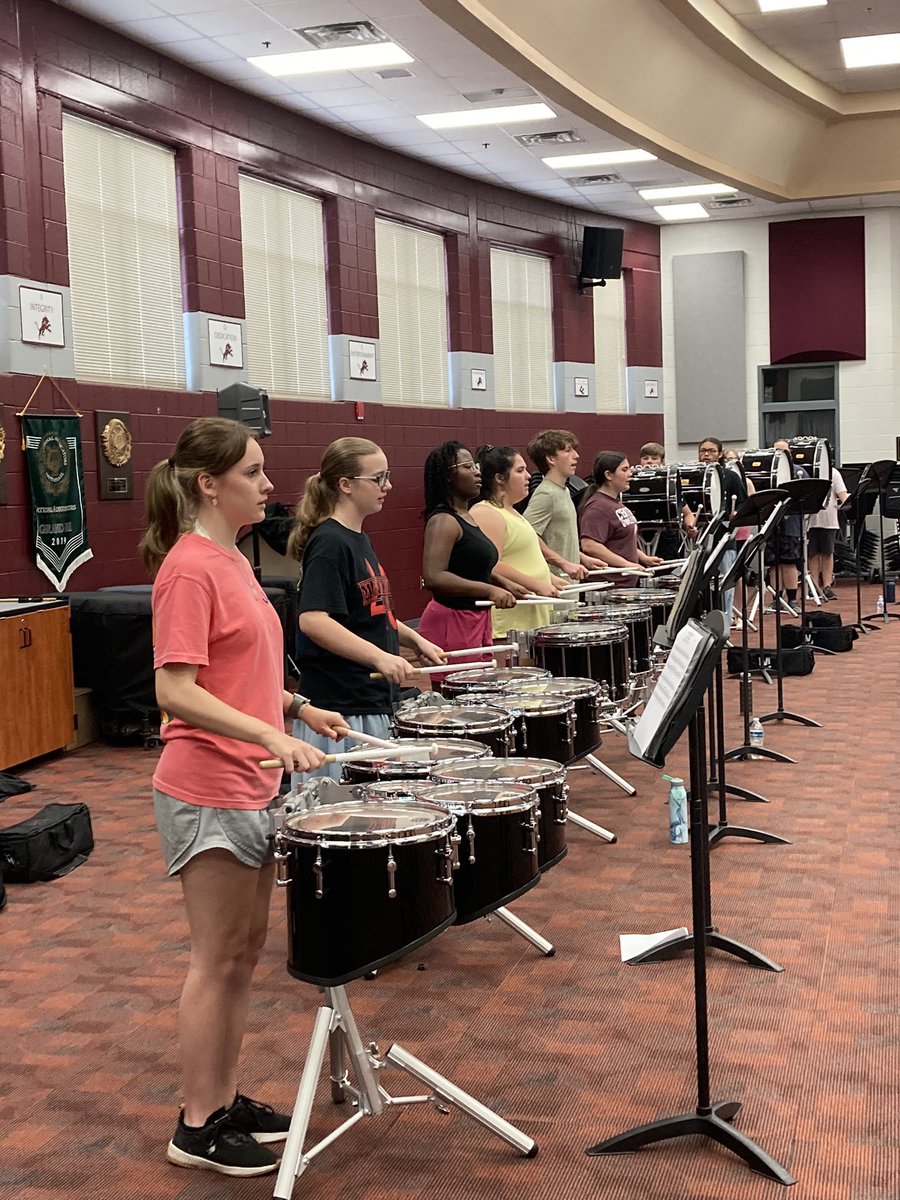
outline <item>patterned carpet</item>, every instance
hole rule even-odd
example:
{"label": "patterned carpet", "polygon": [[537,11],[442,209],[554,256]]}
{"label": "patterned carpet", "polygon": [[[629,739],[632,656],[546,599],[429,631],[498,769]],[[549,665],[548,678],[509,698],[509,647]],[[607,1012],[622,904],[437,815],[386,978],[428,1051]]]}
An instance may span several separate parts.
{"label": "patterned carpet", "polygon": [[[363,1122],[313,1162],[294,1192],[318,1200],[460,1200],[464,1197],[631,1200],[724,1200],[785,1194],[733,1156],[698,1138],[665,1143],[627,1157],[587,1158],[585,1147],[632,1125],[692,1109],[696,1098],[691,960],[639,967],[620,962],[617,935],[690,924],[689,849],[668,844],[666,786],[656,771],[629,758],[619,737],[601,753],[639,788],[633,799],[586,770],[572,773],[573,807],[618,833],[612,846],[570,827],[568,857],[512,909],[556,944],[556,957],[544,958],[496,919],[449,930],[416,954],[348,988],[365,1041],[398,1042],[538,1140],[540,1155],[529,1161],[456,1111],[445,1116],[428,1106],[395,1110]],[[717,926],[785,965],[783,974],[761,971],[718,951],[709,957],[711,1065],[714,1097],[743,1102],[736,1126],[797,1177],[791,1200],[896,1200],[900,1197],[898,919],[895,684],[900,666],[900,622],[858,641],[852,654],[818,658],[813,676],[785,681],[786,706],[822,721],[823,729],[767,724],[766,744],[797,757],[799,764],[735,763],[728,778],[763,793],[771,803],[730,802],[730,819],[790,838],[788,847],[728,839],[712,852],[712,895]],[[97,847],[86,865],[54,884],[13,887],[0,923],[3,953],[0,965],[0,1197],[19,1200],[176,1200],[270,1197],[275,1176],[244,1181],[177,1169],[163,1159],[177,1110],[175,1007],[187,958],[178,884],[163,879],[149,798],[154,753],[95,745],[23,771],[38,790],[0,807],[3,825],[53,800],[84,799],[91,808]],[[283,903],[275,894],[272,933],[257,980],[244,1057],[243,1091],[289,1109],[294,1101],[319,994],[286,975]],[[314,1109],[312,1135],[317,1140],[348,1114],[334,1109],[323,1086]],[[729,745],[738,742],[737,685],[727,684]],[[386,1068],[383,1083],[397,1095],[417,1091],[402,1074]],[[757,709],[774,709],[774,690],[755,684]],[[835,608],[850,619],[849,593]],[[682,752],[667,765],[686,770]]]}

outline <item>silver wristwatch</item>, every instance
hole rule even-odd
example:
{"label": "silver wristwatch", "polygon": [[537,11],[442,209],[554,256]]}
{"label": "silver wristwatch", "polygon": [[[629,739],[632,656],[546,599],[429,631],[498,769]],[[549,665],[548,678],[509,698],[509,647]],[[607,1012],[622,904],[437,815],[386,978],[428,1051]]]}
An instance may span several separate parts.
{"label": "silver wristwatch", "polygon": [[311,703],[308,698],[296,692],[292,698],[287,710],[287,716],[292,719],[298,718],[302,710]]}

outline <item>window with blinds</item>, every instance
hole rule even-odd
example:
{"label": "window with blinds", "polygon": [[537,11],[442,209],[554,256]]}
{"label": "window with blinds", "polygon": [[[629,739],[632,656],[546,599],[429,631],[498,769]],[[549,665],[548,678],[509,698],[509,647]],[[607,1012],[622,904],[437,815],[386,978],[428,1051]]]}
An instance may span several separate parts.
{"label": "window with blinds", "polygon": [[449,401],[447,295],[445,244],[442,236],[389,220],[376,219],[375,228],[382,402],[422,406],[447,406]]}
{"label": "window with blinds", "polygon": [[169,387],[185,387],[184,339],[174,153],[167,148],[67,114],[62,123],[70,277],[76,376],[81,379]]}
{"label": "window with blinds", "polygon": [[608,280],[605,287],[593,287],[594,350],[595,354],[597,412],[627,412],[624,279],[615,280]]}
{"label": "window with blinds", "polygon": [[319,400],[331,398],[328,352],[328,323],[322,202],[285,187],[244,175],[240,177],[241,218],[248,372],[254,383],[279,396]]}
{"label": "window with blinds", "polygon": [[551,265],[549,259],[493,248],[491,252],[491,278],[496,409],[517,409],[535,411],[550,411],[553,407],[552,363],[553,355],[551,288]]}

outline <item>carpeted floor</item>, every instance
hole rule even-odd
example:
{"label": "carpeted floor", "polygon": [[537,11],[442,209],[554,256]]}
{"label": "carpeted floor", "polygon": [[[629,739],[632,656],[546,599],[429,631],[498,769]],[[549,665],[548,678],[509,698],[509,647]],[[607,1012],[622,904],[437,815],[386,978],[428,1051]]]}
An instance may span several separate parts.
{"label": "carpeted floor", "polygon": [[[639,788],[633,799],[585,770],[572,773],[573,807],[618,833],[612,846],[570,826],[570,854],[512,909],[556,944],[556,957],[544,958],[497,920],[452,929],[412,956],[348,988],[365,1041],[398,1042],[539,1140],[540,1155],[527,1161],[456,1111],[445,1116],[424,1105],[364,1121],[314,1161],[294,1191],[315,1200],[459,1200],[463,1197],[632,1200],[730,1200],[783,1194],[728,1153],[697,1139],[666,1143],[627,1157],[587,1158],[587,1145],[641,1122],[693,1109],[696,1097],[691,960],[639,967],[620,962],[617,935],[690,924],[689,849],[668,844],[666,786],[657,771],[631,760],[617,737],[601,753]],[[735,1125],[797,1177],[791,1200],[897,1200],[900,1195],[898,936],[896,682],[900,668],[900,622],[890,623],[839,657],[818,657],[813,676],[785,681],[786,707],[821,720],[822,729],[767,724],[766,744],[795,756],[799,764],[735,763],[728,778],[763,793],[771,803],[730,802],[729,819],[785,836],[788,847],[728,839],[713,851],[713,913],[720,929],[783,963],[781,975],[759,970],[716,951],[709,956],[710,1038],[714,1098],[744,1102]],[[97,846],[87,865],[54,884],[12,887],[0,924],[0,1198],[20,1200],[206,1200],[271,1196],[275,1176],[243,1181],[172,1167],[163,1158],[178,1106],[175,1009],[187,957],[178,883],[163,879],[149,800],[153,753],[95,745],[23,771],[38,790],[0,807],[2,825],[52,800],[84,799],[91,808]],[[275,894],[272,934],[258,975],[244,1057],[244,1091],[289,1109],[294,1101],[319,994],[286,975],[283,900]],[[311,1132],[317,1140],[342,1117],[321,1088]],[[737,687],[727,684],[729,744],[737,742]],[[398,1095],[415,1091],[399,1073],[386,1069],[383,1083]],[[775,708],[774,688],[754,685],[757,710]],[[834,609],[850,620],[849,592]],[[680,751],[668,767],[687,768]]]}

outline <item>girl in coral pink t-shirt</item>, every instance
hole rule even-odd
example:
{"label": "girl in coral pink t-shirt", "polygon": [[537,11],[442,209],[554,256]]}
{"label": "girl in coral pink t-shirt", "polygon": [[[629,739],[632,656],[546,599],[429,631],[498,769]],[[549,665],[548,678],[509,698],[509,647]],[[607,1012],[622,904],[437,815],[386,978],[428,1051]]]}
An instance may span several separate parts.
{"label": "girl in coral pink t-shirt", "polygon": [[[285,1138],[291,1119],[238,1093],[237,1066],[252,975],[265,939],[274,872],[265,811],[277,791],[277,777],[259,766],[261,758],[279,758],[287,770],[311,770],[323,762],[323,752],[284,733],[285,717],[303,702],[284,691],[282,626],[234,540],[242,527],[262,520],[272,486],[264,474],[262,449],[244,424],[205,417],[192,423],[180,436],[173,455],[152,469],[147,492],[148,527],[140,549],[155,581],[153,592],[155,692],[163,717],[163,750],[153,779],[156,816],[169,873],[179,875],[191,934],[191,959],[178,1010],[185,1102],[166,1156],[177,1165],[251,1176],[276,1170],[278,1159],[263,1143]],[[303,719],[314,732],[334,738],[344,722],[339,714],[306,705]]]}

